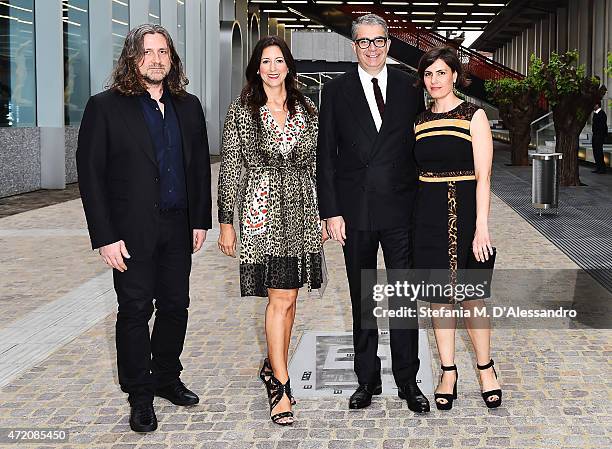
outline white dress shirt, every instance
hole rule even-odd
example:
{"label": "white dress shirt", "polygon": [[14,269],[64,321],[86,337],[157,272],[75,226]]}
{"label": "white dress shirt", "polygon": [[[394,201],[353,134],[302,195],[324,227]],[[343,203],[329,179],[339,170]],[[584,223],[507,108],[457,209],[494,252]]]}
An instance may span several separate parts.
{"label": "white dress shirt", "polygon": [[372,81],[373,78],[377,78],[385,104],[386,104],[387,82],[387,66],[385,65],[381,72],[377,75],[375,77],[369,74],[358,65],[358,74],[373,118],[378,131],[380,131],[382,123],[382,118],[378,109],[374,93],[374,87]]}

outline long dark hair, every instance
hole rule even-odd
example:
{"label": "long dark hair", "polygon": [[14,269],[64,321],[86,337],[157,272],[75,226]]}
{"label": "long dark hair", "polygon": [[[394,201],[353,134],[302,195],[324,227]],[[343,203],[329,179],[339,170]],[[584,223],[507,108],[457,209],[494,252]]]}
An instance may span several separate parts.
{"label": "long dark hair", "polygon": [[435,47],[423,54],[418,65],[418,71],[419,79],[416,84],[417,86],[424,87],[424,73],[427,68],[433,64],[436,60],[440,59],[448,65],[453,73],[457,73],[456,87],[467,87],[470,83],[465,74],[462,64],[458,57],[455,49],[447,46],[442,47]]}
{"label": "long dark hair", "polygon": [[126,37],[122,51],[111,77],[111,82],[109,88],[129,96],[143,94],[146,90],[146,86],[139,70],[139,65],[144,55],[144,35],[149,34],[160,34],[165,37],[170,54],[171,64],[170,70],[163,82],[173,95],[182,96],[186,95],[185,87],[189,82],[184,72],[182,63],[176,51],[171,37],[167,30],[160,25],[150,24],[144,24],[132,29]]}
{"label": "long dark hair", "polygon": [[253,117],[257,117],[259,113],[259,108],[266,104],[268,98],[264,90],[262,79],[258,73],[264,49],[273,46],[279,47],[288,68],[288,72],[284,82],[287,93],[286,104],[291,115],[296,114],[296,106],[298,102],[305,108],[309,115],[314,116],[315,111],[306,100],[304,95],[297,89],[297,74],[295,61],[285,41],[279,37],[275,36],[268,36],[260,39],[253,50],[246,69],[246,78],[247,82],[242,91],[240,96],[241,104],[249,108]]}

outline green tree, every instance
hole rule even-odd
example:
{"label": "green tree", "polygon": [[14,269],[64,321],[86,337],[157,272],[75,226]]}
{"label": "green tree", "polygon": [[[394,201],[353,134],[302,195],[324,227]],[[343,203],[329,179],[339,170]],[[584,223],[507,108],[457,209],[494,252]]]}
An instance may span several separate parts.
{"label": "green tree", "polygon": [[595,104],[602,99],[606,91],[606,87],[600,84],[600,79],[586,75],[585,65],[578,65],[578,52],[574,50],[561,55],[553,52],[547,64],[542,64],[540,59],[533,76],[540,77],[543,82],[544,93],[552,109],[556,136],[556,151],[563,154],[560,173],[560,184],[564,186],[575,186],[580,185],[578,166],[578,138]]}
{"label": "green tree", "polygon": [[531,123],[537,116],[540,109],[538,104],[542,93],[542,78],[534,75],[534,68],[536,73],[540,73],[542,61],[537,60],[532,54],[530,69],[527,76],[522,79],[505,78],[497,80],[488,80],[485,85],[486,90],[493,102],[498,108],[500,116],[505,126],[509,131],[511,148],[511,165],[529,165],[528,150],[531,138]]}

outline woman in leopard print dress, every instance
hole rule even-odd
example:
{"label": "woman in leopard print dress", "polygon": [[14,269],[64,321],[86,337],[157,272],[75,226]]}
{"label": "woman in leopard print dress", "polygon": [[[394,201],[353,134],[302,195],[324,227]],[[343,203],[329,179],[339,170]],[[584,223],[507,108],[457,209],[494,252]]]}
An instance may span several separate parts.
{"label": "woman in leopard print dress", "polygon": [[[290,390],[287,369],[288,349],[296,308],[298,289],[304,285],[316,289],[322,286],[322,251],[323,231],[320,223],[315,191],[315,161],[318,125],[317,113],[314,104],[297,90],[295,64],[285,41],[272,35],[261,39],[254,49],[246,71],[247,84],[239,98],[232,102],[227,113],[223,133],[218,191],[218,216],[221,229],[218,246],[227,255],[235,257],[236,235],[233,225],[235,207],[238,202],[240,233],[240,278],[241,296],[267,296],[266,329],[268,352],[261,375],[268,388],[273,422],[286,425],[294,422],[290,407],[293,401]],[[240,181],[243,168],[247,171]]]}

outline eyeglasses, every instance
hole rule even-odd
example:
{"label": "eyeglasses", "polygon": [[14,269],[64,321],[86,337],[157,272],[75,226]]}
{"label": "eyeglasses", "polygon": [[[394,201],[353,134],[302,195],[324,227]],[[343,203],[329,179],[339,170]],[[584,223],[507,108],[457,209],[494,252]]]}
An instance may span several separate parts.
{"label": "eyeglasses", "polygon": [[380,48],[385,46],[387,42],[388,38],[380,36],[373,39],[364,38],[356,39],[354,42],[359,48],[364,50],[369,48],[371,43],[376,47]]}

